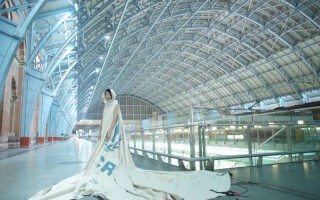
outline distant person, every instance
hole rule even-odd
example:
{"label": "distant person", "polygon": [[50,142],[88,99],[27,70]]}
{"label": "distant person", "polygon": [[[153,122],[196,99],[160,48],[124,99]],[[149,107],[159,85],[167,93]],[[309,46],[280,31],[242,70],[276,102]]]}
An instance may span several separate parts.
{"label": "distant person", "polygon": [[114,91],[110,89],[106,89],[103,93],[102,97],[105,104],[99,134],[99,139],[94,151],[84,170],[76,175],[66,179],[55,185],[50,188],[41,191],[31,198],[32,200],[37,199],[79,199],[86,195],[97,196],[103,199],[107,199],[116,200],[120,199],[137,200],[147,199],[154,200],[164,200],[183,199],[187,200],[216,198],[218,196],[224,196],[223,192],[229,191],[231,183],[229,173],[216,173],[202,170],[189,172],[172,172],[144,170],[136,168],[127,145],[124,130],[122,117],[116,95]]}

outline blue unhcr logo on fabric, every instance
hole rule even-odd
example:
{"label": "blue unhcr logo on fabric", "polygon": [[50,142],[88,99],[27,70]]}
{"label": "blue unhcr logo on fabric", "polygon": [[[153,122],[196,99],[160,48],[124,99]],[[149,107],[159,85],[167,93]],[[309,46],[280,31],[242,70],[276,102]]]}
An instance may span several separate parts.
{"label": "blue unhcr logo on fabric", "polygon": [[114,172],[112,171],[116,168],[116,164],[113,163],[109,161],[105,162],[105,160],[104,156],[101,156],[100,159],[101,162],[104,163],[106,163],[102,166],[102,168],[100,164],[97,164],[97,168],[101,167],[100,171],[104,173],[107,169],[108,175],[109,176]]}
{"label": "blue unhcr logo on fabric", "polygon": [[[121,135],[118,134],[120,133],[119,130],[119,121],[118,119],[115,127],[113,135],[112,133],[112,137],[111,142],[113,143],[109,144],[108,143],[104,146],[106,146],[104,150],[107,152],[111,151],[115,151],[114,150],[119,148],[121,140],[122,140]],[[118,141],[115,141],[118,135],[119,135],[118,139]]]}
{"label": "blue unhcr logo on fabric", "polygon": [[[115,150],[115,149],[119,149],[121,140],[122,140],[119,129],[120,129],[119,120],[117,120],[116,125],[114,131],[112,135],[112,139],[107,143],[104,145],[106,146],[104,150],[104,152],[111,152]],[[117,167],[115,166],[117,165],[110,161],[106,161],[105,157],[101,155],[100,160],[102,162],[95,167],[100,168],[100,171],[104,173],[105,172],[107,171],[107,174],[110,176],[113,172],[113,170]],[[117,138],[117,142],[116,140]]]}

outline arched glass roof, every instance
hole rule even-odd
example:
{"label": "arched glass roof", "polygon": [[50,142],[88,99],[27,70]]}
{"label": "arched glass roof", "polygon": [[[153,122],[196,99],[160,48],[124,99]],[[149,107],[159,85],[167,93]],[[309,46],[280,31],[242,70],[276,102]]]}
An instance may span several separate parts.
{"label": "arched glass roof", "polygon": [[[307,91],[312,91],[319,88],[318,74],[319,70],[319,15],[320,5],[318,1],[307,1],[297,4],[292,1],[242,1],[184,1],[118,1],[110,6],[96,3],[102,9],[80,10],[78,14],[80,20],[84,20],[98,12],[96,17],[88,22],[80,33],[82,37],[78,42],[83,49],[78,52],[80,63],[77,67],[79,74],[79,88],[85,87],[80,81],[98,67],[101,71],[99,75],[89,83],[94,86],[92,98],[89,102],[89,107],[100,101],[100,93],[107,87],[111,87],[121,95],[134,95],[146,99],[167,112],[181,109],[192,106],[206,107],[217,109],[229,109],[236,106],[244,109],[250,103],[268,101],[274,99],[274,103],[280,104],[279,98],[287,96],[302,103]],[[81,94],[79,98],[80,108],[86,104]]]}
{"label": "arched glass roof", "polygon": [[[320,84],[319,80],[320,58],[320,2],[315,0],[296,1],[290,0],[163,0],[117,0],[113,1],[81,0],[71,1],[59,0],[57,1],[47,1],[33,22],[30,33],[31,55],[28,61],[34,68],[47,73],[46,88],[55,91],[56,97],[76,109],[78,119],[100,103],[103,90],[108,87],[113,88],[118,95],[133,96],[146,100],[166,113],[190,107],[202,107],[220,110],[236,110],[256,107],[267,109],[294,104],[306,103],[318,100]],[[21,5],[20,9],[26,9],[27,5]],[[36,1],[30,1],[29,7]]]}

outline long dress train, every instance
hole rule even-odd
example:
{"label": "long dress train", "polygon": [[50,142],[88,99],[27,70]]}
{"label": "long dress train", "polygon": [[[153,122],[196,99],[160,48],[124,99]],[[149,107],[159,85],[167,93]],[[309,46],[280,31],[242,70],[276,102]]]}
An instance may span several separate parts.
{"label": "long dress train", "polygon": [[[86,195],[100,196],[104,199],[119,200],[139,200],[143,199],[160,200],[180,199],[191,200],[197,199],[197,200],[214,198],[218,196],[223,196],[224,194],[212,191],[223,192],[229,191],[231,182],[229,174],[219,173],[202,170],[198,171],[178,172],[144,170],[135,167],[134,163],[127,145],[125,137],[121,113],[119,110],[118,114],[116,124],[112,132],[110,140],[106,142],[99,140],[91,157],[87,165],[83,171],[54,185],[49,188],[42,190],[30,198],[30,200],[40,200],[55,199],[59,200],[78,199]],[[110,115],[117,104],[113,102],[110,107],[105,107],[104,115]],[[110,123],[103,120],[102,130],[106,130],[110,127]],[[103,139],[107,131],[101,135]],[[113,116],[108,116],[109,121]]]}

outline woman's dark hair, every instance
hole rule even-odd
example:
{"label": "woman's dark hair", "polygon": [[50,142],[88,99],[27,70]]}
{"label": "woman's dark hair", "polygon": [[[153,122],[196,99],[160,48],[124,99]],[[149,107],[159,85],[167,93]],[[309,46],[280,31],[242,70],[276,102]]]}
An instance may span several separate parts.
{"label": "woman's dark hair", "polygon": [[106,89],[104,92],[104,95],[107,91],[110,95],[112,99],[113,97],[110,89]]}

